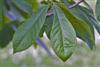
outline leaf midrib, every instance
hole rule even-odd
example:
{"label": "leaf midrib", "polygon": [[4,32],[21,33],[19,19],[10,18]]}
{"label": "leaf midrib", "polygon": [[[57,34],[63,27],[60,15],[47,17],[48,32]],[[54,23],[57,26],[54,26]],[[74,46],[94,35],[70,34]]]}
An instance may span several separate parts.
{"label": "leaf midrib", "polygon": [[61,41],[63,49],[63,53],[65,56],[64,52],[65,54],[64,43],[63,41],[65,40],[62,38],[64,38],[63,34],[62,30],[63,32],[61,25],[61,22],[58,15],[59,15],[57,11],[58,8],[59,10],[58,6],[57,9],[55,7],[56,14],[59,21],[60,30],[61,30],[60,32],[62,36],[61,39]]}

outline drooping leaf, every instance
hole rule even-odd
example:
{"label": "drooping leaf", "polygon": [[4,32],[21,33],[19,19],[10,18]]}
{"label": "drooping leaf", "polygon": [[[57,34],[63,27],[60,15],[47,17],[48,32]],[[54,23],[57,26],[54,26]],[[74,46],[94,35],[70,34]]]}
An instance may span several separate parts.
{"label": "drooping leaf", "polygon": [[[79,6],[75,7],[76,12],[80,15],[78,15],[79,17],[79,18],[83,19],[85,22],[89,24],[93,32],[93,25],[95,27],[99,34],[100,34],[100,25],[97,20],[96,20],[94,15],[93,15],[92,11],[91,11],[88,9],[84,7]],[[77,10],[78,8],[78,12]],[[74,12],[73,14],[75,14]],[[77,9],[76,10],[76,8],[77,8]]]}
{"label": "drooping leaf", "polygon": [[[87,6],[87,8],[80,5],[78,5],[73,8],[69,9],[73,15],[74,15],[83,20],[91,26],[91,30],[93,31],[93,25],[100,34],[100,25],[96,19],[93,13],[93,10],[90,10]],[[71,6],[73,4],[71,3],[67,0],[62,0],[67,7]],[[73,1],[73,3],[74,3],[74,2]]]}
{"label": "drooping leaf", "polygon": [[[82,20],[89,25],[90,28],[94,37],[95,40],[94,27],[94,25],[93,24],[98,22],[92,20],[95,20],[94,15],[93,17],[92,11],[91,11],[88,9],[84,7],[77,5],[77,6],[71,9],[70,10],[73,15],[78,17],[78,18]],[[88,38],[83,39],[85,38],[80,38],[84,41],[88,40],[86,39]],[[88,42],[87,43],[89,46]],[[91,17],[92,17],[92,18],[91,19]],[[77,34],[77,36],[78,36],[78,35]]]}
{"label": "drooping leaf", "polygon": [[31,17],[33,18],[31,18],[20,26],[16,32],[13,39],[13,45],[14,53],[19,52],[26,49],[31,46],[38,36],[41,29],[45,21],[46,15],[46,11],[47,13],[48,7],[46,6],[42,6],[41,9],[37,12],[38,13],[33,16]]}
{"label": "drooping leaf", "polygon": [[100,0],[97,0],[96,5],[96,9],[95,10],[97,19],[100,21]]}
{"label": "drooping leaf", "polygon": [[78,37],[85,41],[91,49],[93,49],[95,45],[95,40],[94,35],[92,30],[91,32],[91,27],[83,20],[79,18],[78,17],[73,15],[66,7],[64,4],[59,4],[58,6],[61,8],[64,13],[66,17],[66,19],[67,17],[69,21],[70,21],[74,28],[76,32]]}
{"label": "drooping leaf", "polygon": [[72,26],[68,20],[66,18],[63,13],[60,9],[60,8],[55,5],[54,6],[53,8],[54,12],[54,17],[53,26],[51,32],[51,41],[53,50],[54,50],[58,57],[64,61],[66,61],[72,54],[73,53],[76,46],[76,35],[74,30]]}

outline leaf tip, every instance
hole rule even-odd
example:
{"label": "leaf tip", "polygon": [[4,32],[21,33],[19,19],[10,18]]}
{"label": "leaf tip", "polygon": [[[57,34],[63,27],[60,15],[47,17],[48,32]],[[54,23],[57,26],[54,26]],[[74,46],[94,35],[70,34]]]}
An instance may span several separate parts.
{"label": "leaf tip", "polygon": [[73,53],[72,52],[66,55],[60,56],[56,55],[64,62],[65,62],[71,57]]}

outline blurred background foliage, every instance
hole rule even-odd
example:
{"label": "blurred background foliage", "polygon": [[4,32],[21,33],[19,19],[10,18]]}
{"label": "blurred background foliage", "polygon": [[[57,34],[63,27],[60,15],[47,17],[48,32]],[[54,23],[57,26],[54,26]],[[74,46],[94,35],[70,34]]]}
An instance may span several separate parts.
{"label": "blurred background foliage", "polygon": [[[78,49],[69,60],[68,59],[65,63],[59,60],[55,55],[51,49],[52,55],[53,56],[48,55],[45,50],[39,47],[36,49],[34,47],[30,47],[30,48],[24,51],[13,55],[13,51],[11,47],[12,44],[10,43],[11,44],[2,50],[0,48],[0,67],[100,67],[100,58],[99,60],[100,56],[100,52],[99,54],[100,49],[100,45],[99,45],[100,43],[98,42],[97,41],[96,49],[92,51],[85,46],[83,42],[80,42],[78,47],[76,48]],[[45,40],[47,39],[43,38],[45,39],[42,39],[46,41],[45,43],[49,43],[50,42]],[[48,46],[49,48],[50,43]],[[98,41],[100,41],[99,39]]]}
{"label": "blurred background foliage", "polygon": [[[79,47],[78,45],[77,50],[70,59],[65,62],[65,63],[61,61],[57,58],[56,57],[53,51],[51,49],[52,56],[48,54],[45,50],[40,47],[39,46],[36,50],[33,46],[26,50],[22,52],[17,53],[13,55],[12,43],[9,44],[6,48],[0,49],[0,67],[100,67],[100,52],[99,54],[100,48],[100,37],[96,32],[96,49],[92,51],[85,46],[83,42],[79,40],[79,45],[78,43]],[[49,40],[45,37],[41,40],[43,40],[46,45],[47,43],[48,48],[50,45],[50,44]],[[95,2],[95,0],[88,0],[88,3],[93,7],[91,8],[95,8],[95,6],[93,5]]]}

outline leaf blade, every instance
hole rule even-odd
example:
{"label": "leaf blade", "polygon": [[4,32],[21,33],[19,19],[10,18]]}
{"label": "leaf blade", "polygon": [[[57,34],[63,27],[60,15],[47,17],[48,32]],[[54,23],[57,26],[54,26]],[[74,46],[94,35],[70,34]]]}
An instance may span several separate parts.
{"label": "leaf blade", "polygon": [[32,43],[36,38],[37,36],[38,38],[38,35],[40,31],[40,30],[42,27],[44,23],[46,17],[46,13],[48,9],[48,7],[46,6],[42,6],[38,13],[30,19],[25,23],[22,24],[18,29],[14,36],[13,41],[13,45],[14,53],[19,52],[26,49],[32,45]]}
{"label": "leaf blade", "polygon": [[55,52],[59,58],[63,60],[64,61],[65,61],[71,56],[74,51],[75,46],[76,42],[76,35],[74,30],[72,26],[69,22],[65,17],[61,11],[57,6],[54,6],[54,10],[53,8],[54,12],[54,17],[53,26],[51,32],[51,37],[52,47]]}
{"label": "leaf blade", "polygon": [[91,29],[87,23],[86,23],[82,20],[74,16],[73,15],[73,14],[69,12],[69,11],[64,4],[61,3],[57,5],[62,9],[62,10],[64,13],[66,17],[66,19],[67,17],[69,21],[70,21],[74,28],[78,37],[83,39],[87,42],[89,47],[91,48],[89,49],[93,49],[95,45],[95,41],[93,33],[93,31],[91,31]]}

